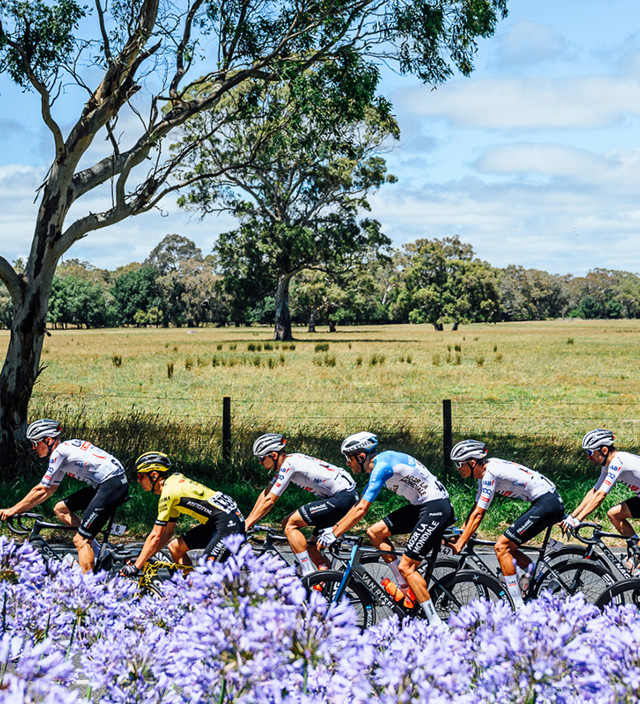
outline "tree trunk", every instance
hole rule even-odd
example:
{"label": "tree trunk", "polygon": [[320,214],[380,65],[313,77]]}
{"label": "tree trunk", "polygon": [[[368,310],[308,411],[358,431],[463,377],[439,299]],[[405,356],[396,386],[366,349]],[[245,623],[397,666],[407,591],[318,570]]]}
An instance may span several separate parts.
{"label": "tree trunk", "polygon": [[455,322],[454,322],[452,327],[452,331],[457,331],[459,326],[459,322],[457,321]]}
{"label": "tree trunk", "polygon": [[312,333],[316,333],[316,328],[317,308],[312,306],[309,313],[308,324],[308,332]]}
{"label": "tree trunk", "polygon": [[434,322],[433,324],[436,331],[443,331],[443,324],[439,322]]}
{"label": "tree trunk", "polygon": [[11,468],[16,456],[16,440],[23,439],[28,415],[28,407],[34,384],[38,375],[46,322],[48,302],[55,266],[53,266],[39,277],[22,287],[19,298],[14,305],[14,312],[9,343],[5,360],[0,376],[0,472],[4,473]]}
{"label": "tree trunk", "polygon": [[289,301],[289,286],[292,275],[290,274],[279,275],[275,297],[275,323],[273,340],[282,341],[290,341],[293,339],[292,334]]}
{"label": "tree trunk", "polygon": [[331,333],[335,333],[336,331],[336,322],[332,320],[330,320],[328,321],[329,327],[329,332]]}

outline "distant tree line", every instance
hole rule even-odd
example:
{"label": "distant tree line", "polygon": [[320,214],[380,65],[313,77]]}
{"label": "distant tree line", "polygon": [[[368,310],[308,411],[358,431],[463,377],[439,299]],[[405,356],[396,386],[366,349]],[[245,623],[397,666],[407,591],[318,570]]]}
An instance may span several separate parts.
{"label": "distant tree line", "polygon": [[[559,275],[513,265],[499,269],[475,257],[472,247],[455,236],[441,239],[419,239],[394,250],[365,250],[348,269],[329,273],[308,268],[297,275],[291,285],[291,318],[294,323],[307,325],[312,332],[318,324],[330,325],[398,323],[430,323],[438,329],[448,323],[520,321],[573,317],[589,319],[636,318],[640,316],[640,276],[629,272],[596,268],[585,276]],[[206,257],[190,239],[176,234],[167,235],[142,263],[132,263],[110,272],[72,258],[59,265],[53,284],[47,323],[54,327],[180,326],[273,324],[275,315],[274,276],[269,270],[225,273],[216,250]],[[12,308],[8,292],[0,288],[0,326],[10,327]]]}

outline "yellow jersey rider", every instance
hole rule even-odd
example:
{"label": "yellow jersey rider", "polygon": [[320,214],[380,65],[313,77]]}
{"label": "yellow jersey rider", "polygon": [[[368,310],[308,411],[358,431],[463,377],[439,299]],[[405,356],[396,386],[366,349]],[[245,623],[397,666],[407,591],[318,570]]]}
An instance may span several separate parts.
{"label": "yellow jersey rider", "polygon": [[[203,555],[218,560],[223,560],[229,555],[222,539],[229,535],[246,533],[244,519],[234,499],[223,493],[213,490],[178,473],[169,474],[172,466],[169,458],[164,453],[152,451],[141,455],[135,463],[138,481],[144,491],[150,491],[160,496],[156,524],[146,540],[136,560],[124,566],[121,572],[124,576],[135,577],[147,560],[166,545],[173,559],[177,564],[192,565],[188,552],[193,549],[203,549]],[[189,530],[183,535],[172,539],[179,514],[186,514],[196,519],[199,525]]]}

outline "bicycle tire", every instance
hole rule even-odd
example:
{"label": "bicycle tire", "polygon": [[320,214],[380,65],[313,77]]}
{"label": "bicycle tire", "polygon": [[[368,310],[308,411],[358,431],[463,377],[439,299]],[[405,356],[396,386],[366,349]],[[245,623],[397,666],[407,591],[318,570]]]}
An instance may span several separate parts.
{"label": "bicycle tire", "polygon": [[629,604],[640,608],[640,578],[631,578],[617,582],[606,589],[602,593],[595,602],[595,605],[602,609],[607,605],[625,605]]}
{"label": "bicycle tire", "polygon": [[580,560],[584,559],[602,565],[605,569],[609,569],[608,562],[602,557],[595,552],[590,558],[585,558],[588,546],[570,545],[551,552],[547,554],[547,558],[554,566],[563,562]]}
{"label": "bicycle tire", "polygon": [[513,602],[504,585],[497,579],[489,574],[468,570],[464,570],[450,574],[430,589],[430,593],[436,612],[444,621],[451,615],[456,613],[464,606],[469,604],[476,599],[483,599],[495,602],[503,602],[513,608]]}
{"label": "bicycle tire", "polygon": [[546,589],[557,595],[563,593],[571,595],[581,592],[588,603],[595,603],[600,595],[609,587],[613,585],[616,581],[611,572],[592,560],[570,560],[553,566],[557,576],[546,570],[537,581],[532,592],[532,597],[537,597],[542,591]]}
{"label": "bicycle tire", "polygon": [[[374,603],[372,596],[368,589],[360,582],[350,579],[345,588],[342,598],[347,600],[355,609],[357,616],[357,624],[362,631],[373,625],[376,619]],[[333,602],[344,577],[344,573],[334,570],[323,570],[307,575],[301,579],[308,595],[313,591],[324,597],[329,604]]]}

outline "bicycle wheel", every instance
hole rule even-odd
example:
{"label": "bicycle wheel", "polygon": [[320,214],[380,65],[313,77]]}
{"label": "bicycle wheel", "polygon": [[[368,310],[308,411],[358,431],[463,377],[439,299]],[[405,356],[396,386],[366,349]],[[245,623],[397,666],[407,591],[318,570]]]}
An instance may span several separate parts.
{"label": "bicycle wheel", "polygon": [[534,598],[546,589],[555,594],[562,594],[573,595],[580,592],[584,595],[586,602],[595,603],[601,594],[616,581],[613,575],[598,563],[587,560],[578,560],[561,563],[553,567],[555,574],[549,571],[544,572],[534,585],[533,594]]}
{"label": "bicycle wheel", "polygon": [[[369,627],[375,623],[375,610],[371,593],[363,584],[350,579],[340,599],[346,599],[355,609],[357,616],[357,625],[363,630]],[[302,582],[308,594],[314,592],[323,596],[327,602],[331,603],[335,601],[338,590],[344,577],[344,573],[333,570],[322,570],[303,577]]]}
{"label": "bicycle wheel", "polygon": [[595,605],[602,609],[607,605],[624,605],[629,604],[640,608],[640,579],[635,578],[620,581],[605,589],[595,602]]}
{"label": "bicycle wheel", "polygon": [[436,611],[443,620],[456,613],[464,606],[477,599],[483,599],[495,602],[503,602],[513,608],[513,603],[504,585],[496,578],[488,574],[467,570],[463,570],[446,576],[431,587],[430,592]]}

